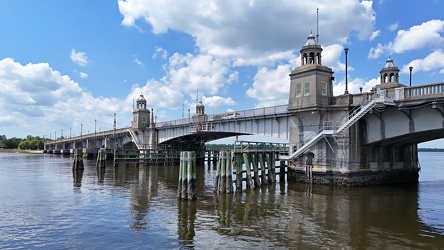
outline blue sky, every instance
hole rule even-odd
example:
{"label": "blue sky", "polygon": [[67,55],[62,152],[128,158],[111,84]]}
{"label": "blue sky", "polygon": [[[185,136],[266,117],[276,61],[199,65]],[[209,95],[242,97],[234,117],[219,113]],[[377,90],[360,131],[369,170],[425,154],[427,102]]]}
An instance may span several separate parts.
{"label": "blue sky", "polygon": [[[28,135],[58,135],[79,134],[82,123],[84,132],[93,131],[97,119],[97,130],[107,130],[113,128],[113,114],[117,113],[117,127],[130,126],[133,100],[143,93],[147,99],[149,108],[153,108],[158,121],[180,119],[188,109],[195,110],[196,89],[209,114],[260,107],[288,104],[289,72],[300,63],[299,52],[311,31],[316,34],[316,9],[319,8],[319,41],[323,48],[323,64],[332,68],[336,78],[334,90],[335,95],[343,94],[345,62],[344,47],[348,47],[349,91],[356,94],[362,86],[365,92],[379,82],[379,73],[389,55],[400,69],[400,82],[407,85],[409,81],[408,67],[413,66],[413,85],[442,82],[444,78],[444,29],[443,2],[438,0],[406,1],[385,0],[373,1],[341,0],[332,5],[330,0],[270,1],[263,0],[235,1],[185,0],[100,0],[96,1],[78,0],[21,0],[2,0],[0,6],[0,133],[10,137],[24,137]],[[426,145],[444,147],[444,143],[438,141]]]}

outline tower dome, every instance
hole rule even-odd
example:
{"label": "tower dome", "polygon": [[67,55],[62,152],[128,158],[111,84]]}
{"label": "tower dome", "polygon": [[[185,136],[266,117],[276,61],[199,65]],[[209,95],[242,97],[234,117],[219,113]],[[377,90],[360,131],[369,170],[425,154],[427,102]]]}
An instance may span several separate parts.
{"label": "tower dome", "polygon": [[147,102],[143,95],[144,94],[140,94],[140,95],[136,102],[137,109],[146,109],[146,106]]}
{"label": "tower dome", "polygon": [[389,58],[387,59],[385,64],[383,68],[381,69],[380,74],[380,84],[398,83],[399,81],[399,72],[400,70],[395,65],[393,61],[389,55]]}
{"label": "tower dome", "polygon": [[316,64],[321,65],[321,54],[323,50],[321,46],[318,43],[317,45],[315,37],[312,33],[307,37],[307,41],[306,44],[302,47],[300,51],[301,55],[301,66],[313,64]]}

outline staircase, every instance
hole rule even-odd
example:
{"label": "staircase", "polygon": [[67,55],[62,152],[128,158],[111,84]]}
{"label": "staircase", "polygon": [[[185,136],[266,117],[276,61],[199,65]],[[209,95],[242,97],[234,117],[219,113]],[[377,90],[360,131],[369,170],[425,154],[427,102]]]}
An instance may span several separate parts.
{"label": "staircase", "polygon": [[340,126],[336,132],[336,134],[344,131],[350,127],[367,113],[376,105],[376,100],[371,100],[365,104],[361,105],[360,106],[361,109],[356,113],[351,113],[353,114],[349,115],[349,119],[342,125]]}
{"label": "staircase", "polygon": [[338,134],[344,131],[350,127],[355,123],[373,108],[377,104],[376,100],[371,100],[358,106],[359,111],[353,109],[351,113],[348,117],[348,120],[343,123],[337,130],[328,130],[322,129],[319,133],[312,137],[306,138],[304,145],[294,152],[289,158],[292,159],[296,158],[302,154],[306,152],[316,143],[322,138],[326,136],[330,136]]}
{"label": "staircase", "polygon": [[138,149],[142,149],[143,148],[139,143],[138,137],[137,137],[134,132],[131,128],[127,130],[130,133],[132,140]]}

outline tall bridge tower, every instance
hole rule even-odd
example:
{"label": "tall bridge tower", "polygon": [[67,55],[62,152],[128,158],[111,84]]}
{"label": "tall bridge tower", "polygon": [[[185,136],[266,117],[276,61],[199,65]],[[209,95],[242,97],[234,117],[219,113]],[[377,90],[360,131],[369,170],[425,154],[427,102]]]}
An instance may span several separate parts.
{"label": "tall bridge tower", "polygon": [[[322,47],[317,43],[314,35],[310,34],[306,43],[301,49],[301,66],[295,68],[290,75],[290,88],[288,110],[290,118],[290,127],[289,142],[290,146],[289,177],[298,181],[306,181],[326,184],[355,185],[378,184],[396,182],[418,182],[417,144],[408,141],[394,143],[382,140],[376,143],[369,143],[369,138],[374,137],[373,133],[384,136],[386,134],[383,110],[386,106],[388,97],[395,95],[395,89],[405,86],[399,83],[399,70],[394,64],[390,57],[380,72],[381,82],[373,88],[371,92],[355,94],[349,94],[347,90],[343,95],[333,97],[333,73],[332,69],[322,65]],[[377,116],[380,122],[371,126],[380,129],[369,131],[368,116],[372,119]]]}
{"label": "tall bridge tower", "polygon": [[137,138],[135,142],[138,148],[142,148],[141,147],[149,149],[157,147],[157,133],[154,122],[153,111],[147,110],[147,102],[142,93],[136,101],[136,106],[133,111],[133,119],[131,125],[132,132],[134,138]]}

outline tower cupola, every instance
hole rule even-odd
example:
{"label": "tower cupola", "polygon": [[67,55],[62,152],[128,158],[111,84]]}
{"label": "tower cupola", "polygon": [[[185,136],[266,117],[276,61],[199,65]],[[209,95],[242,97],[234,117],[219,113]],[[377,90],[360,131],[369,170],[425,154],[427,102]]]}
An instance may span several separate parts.
{"label": "tower cupola", "polygon": [[399,72],[400,70],[395,65],[393,61],[390,57],[386,60],[386,62],[384,66],[381,70],[380,73],[380,84],[382,85],[392,83],[399,83]]}
{"label": "tower cupola", "polygon": [[307,37],[307,41],[300,51],[301,55],[301,66],[303,66],[309,64],[317,64],[321,65],[321,54],[323,50],[321,46],[316,43],[315,35],[311,34]]}

